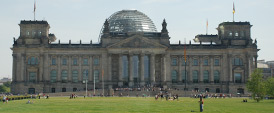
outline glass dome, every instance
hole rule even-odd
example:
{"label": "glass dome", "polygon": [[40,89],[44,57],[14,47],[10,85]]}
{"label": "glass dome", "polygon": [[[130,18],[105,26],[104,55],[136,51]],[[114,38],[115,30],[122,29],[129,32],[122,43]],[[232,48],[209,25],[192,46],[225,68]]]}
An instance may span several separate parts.
{"label": "glass dome", "polygon": [[148,16],[143,13],[136,10],[121,10],[111,15],[108,19],[109,24],[109,28],[110,32],[125,32],[123,33],[130,32],[157,32],[157,30],[154,24]]}

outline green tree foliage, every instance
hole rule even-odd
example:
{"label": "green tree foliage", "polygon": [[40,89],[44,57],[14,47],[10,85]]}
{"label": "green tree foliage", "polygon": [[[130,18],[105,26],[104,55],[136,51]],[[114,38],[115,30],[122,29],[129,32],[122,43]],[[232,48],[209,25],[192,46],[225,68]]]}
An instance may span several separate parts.
{"label": "green tree foliage", "polygon": [[274,78],[270,77],[272,78],[268,78],[266,82],[266,94],[270,96],[274,97]]}
{"label": "green tree foliage", "polygon": [[4,93],[7,92],[7,88],[8,89],[5,85],[0,85],[0,92]]}
{"label": "green tree foliage", "polygon": [[263,77],[262,70],[260,69],[255,69],[251,75],[251,77],[248,81],[246,85],[247,85],[248,90],[252,93],[252,98],[258,102],[263,99],[266,93],[266,87]]}
{"label": "green tree foliage", "polygon": [[2,85],[4,85],[9,88],[10,88],[11,84],[11,82],[9,81],[7,82],[6,82]]}

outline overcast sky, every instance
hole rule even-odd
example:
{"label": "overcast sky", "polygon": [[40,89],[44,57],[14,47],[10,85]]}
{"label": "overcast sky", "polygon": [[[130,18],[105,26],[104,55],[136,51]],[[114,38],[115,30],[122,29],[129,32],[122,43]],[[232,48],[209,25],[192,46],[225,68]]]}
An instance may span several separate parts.
{"label": "overcast sky", "polygon": [[[251,36],[253,40],[257,38],[258,44],[258,48],[262,50],[258,51],[259,59],[264,59],[268,61],[273,60],[274,53],[273,48],[274,36],[273,38],[274,24],[274,0],[194,0],[95,0],[36,0],[36,20],[47,20],[51,27],[49,32],[56,34],[57,40],[61,39],[61,43],[68,43],[69,39],[76,43],[81,39],[83,43],[89,43],[90,39],[97,43],[98,39],[99,33],[106,18],[108,18],[111,14],[124,9],[136,9],[149,16],[156,26],[159,32],[161,29],[161,24],[164,18],[165,18],[168,24],[167,28],[171,38],[171,43],[176,43],[180,40],[184,41],[185,37],[187,41],[195,39],[194,38],[196,34],[206,34],[206,21],[208,18],[209,26],[208,30],[209,34],[217,34],[216,28],[221,22],[232,21],[232,13],[233,3],[234,1],[236,10],[235,17],[235,21],[249,21],[253,26],[251,30]],[[13,37],[18,38],[19,36],[19,26],[20,20],[33,20],[34,0],[4,0],[0,2],[0,48],[1,52],[0,61],[0,78],[5,77],[12,77],[12,52],[10,49],[13,43]]]}

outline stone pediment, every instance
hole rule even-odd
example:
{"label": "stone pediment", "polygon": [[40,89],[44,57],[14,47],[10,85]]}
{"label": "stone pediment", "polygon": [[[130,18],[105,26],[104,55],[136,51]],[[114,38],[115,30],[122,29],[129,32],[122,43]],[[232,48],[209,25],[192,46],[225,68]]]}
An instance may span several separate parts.
{"label": "stone pediment", "polygon": [[166,48],[168,47],[157,42],[154,42],[147,38],[140,36],[134,36],[129,38],[128,38],[121,41],[108,46],[107,48]]}

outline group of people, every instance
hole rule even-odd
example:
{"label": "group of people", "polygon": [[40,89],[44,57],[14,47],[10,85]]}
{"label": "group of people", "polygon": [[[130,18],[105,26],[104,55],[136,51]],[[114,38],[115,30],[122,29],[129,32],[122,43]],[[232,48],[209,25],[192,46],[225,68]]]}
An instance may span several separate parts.
{"label": "group of people", "polygon": [[[165,97],[167,101],[170,100],[178,100],[179,98],[178,94],[174,95],[173,95],[171,98],[167,92],[165,96],[163,93],[158,93],[160,94],[155,95],[155,100],[158,100],[159,97],[161,97],[161,100]],[[173,97],[173,98],[172,99],[172,97]]]}
{"label": "group of people", "polygon": [[[221,94],[206,94],[202,95],[204,99],[205,98],[223,98],[230,97],[231,99],[232,95],[233,94],[226,94],[228,95],[224,94],[220,93]],[[201,95],[199,94],[192,94],[192,96],[190,97],[196,98],[200,98]]]}
{"label": "group of people", "polygon": [[3,103],[6,103],[4,102],[8,103],[9,99],[7,95],[4,95],[3,97],[3,101],[2,99]]}
{"label": "group of people", "polygon": [[71,94],[70,97],[70,99],[73,99],[74,97],[74,99],[78,96],[75,94]]}

